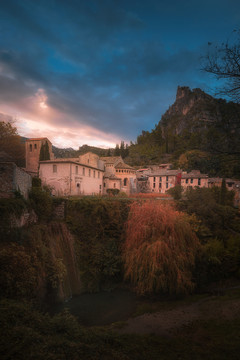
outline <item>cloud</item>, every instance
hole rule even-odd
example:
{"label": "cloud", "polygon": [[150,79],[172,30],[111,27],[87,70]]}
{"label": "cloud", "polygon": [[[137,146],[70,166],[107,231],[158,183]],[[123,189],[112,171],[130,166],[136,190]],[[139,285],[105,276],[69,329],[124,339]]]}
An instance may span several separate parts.
{"label": "cloud", "polygon": [[[9,0],[2,3],[0,9],[0,106],[0,110],[23,119],[28,119],[29,126],[37,132],[37,125],[43,121],[45,129],[51,128],[51,134],[65,132],[66,137],[75,139],[72,129],[77,132],[82,131],[83,136],[90,143],[89,133],[92,137],[102,136],[107,143],[122,139],[126,141],[134,140],[142,129],[149,130],[157,123],[164,112],[174,100],[177,86],[186,85],[193,87],[206,86],[207,79],[200,75],[198,69],[200,65],[199,58],[204,49],[202,43],[192,36],[183,21],[194,21],[188,16],[194,7],[188,0],[187,18],[183,18],[185,10],[181,9],[181,19],[168,1],[160,2],[151,0],[147,2],[131,1],[94,0],[84,1],[73,0],[69,1],[57,0],[34,2],[30,0]],[[179,10],[182,5],[175,3]],[[202,28],[202,23],[195,25]],[[26,126],[21,128],[27,131]]]}

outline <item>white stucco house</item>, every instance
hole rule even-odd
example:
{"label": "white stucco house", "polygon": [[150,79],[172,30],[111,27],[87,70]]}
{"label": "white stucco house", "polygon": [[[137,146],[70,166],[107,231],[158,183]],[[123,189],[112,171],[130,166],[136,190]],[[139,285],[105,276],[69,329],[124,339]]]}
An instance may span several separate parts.
{"label": "white stucco house", "polygon": [[88,153],[77,158],[47,160],[39,162],[39,176],[41,179],[43,184],[48,185],[52,190],[53,195],[61,196],[78,195],[95,195],[103,193],[103,186],[104,164],[96,154]]}

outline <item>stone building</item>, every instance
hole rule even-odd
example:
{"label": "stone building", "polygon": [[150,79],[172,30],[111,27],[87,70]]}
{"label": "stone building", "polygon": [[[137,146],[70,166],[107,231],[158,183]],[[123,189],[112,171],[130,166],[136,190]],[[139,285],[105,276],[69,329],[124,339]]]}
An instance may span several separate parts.
{"label": "stone building", "polygon": [[[240,206],[240,180],[226,178],[225,180],[226,182],[226,186],[229,191],[234,191],[234,205],[239,208]],[[214,178],[209,178],[208,181],[208,187],[215,187],[213,186],[221,187],[223,178],[216,177]]]}
{"label": "stone building", "polygon": [[52,161],[54,159],[54,155],[52,152],[52,145],[50,141],[46,138],[30,138],[32,139],[27,139],[25,144],[26,156],[26,171],[33,176],[37,176],[38,175],[39,165],[39,159],[40,155],[41,147],[47,143],[48,145],[49,152],[50,158]]}
{"label": "stone building", "polygon": [[189,173],[185,172],[182,172],[181,181],[181,186],[185,189],[187,189],[189,187],[208,187],[208,175],[204,174],[201,174],[199,170],[193,170]]}
{"label": "stone building", "polygon": [[153,171],[146,174],[148,177],[148,188],[150,192],[163,193],[164,193],[171,188],[177,185],[177,184],[180,180],[181,170],[167,170],[163,170]]}
{"label": "stone building", "polygon": [[136,178],[136,170],[129,165],[125,164],[121,156],[115,157],[101,157],[105,164],[104,185],[104,194],[106,194],[108,189],[118,189],[123,192],[129,194],[133,193],[137,191]]}
{"label": "stone building", "polygon": [[98,156],[92,153],[88,153],[77,158],[71,158],[47,160],[39,162],[39,176],[41,179],[43,184],[48,185],[52,190],[52,194],[58,196],[81,195],[95,195],[103,193],[103,185],[104,163],[100,160]]}

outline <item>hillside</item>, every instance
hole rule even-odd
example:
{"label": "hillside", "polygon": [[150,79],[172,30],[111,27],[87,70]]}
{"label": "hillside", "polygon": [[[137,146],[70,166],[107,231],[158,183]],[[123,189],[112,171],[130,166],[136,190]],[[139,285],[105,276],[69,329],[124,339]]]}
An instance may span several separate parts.
{"label": "hillside", "polygon": [[54,154],[56,158],[62,158],[77,157],[88,152],[92,152],[100,156],[109,156],[113,154],[114,149],[105,149],[97,147],[87,145],[83,145],[79,147],[79,150],[75,150],[72,148],[58,148],[54,146],[52,146],[52,149]]}
{"label": "hillside", "polygon": [[173,162],[175,166],[180,166],[186,170],[191,170],[197,168],[204,172],[208,172],[211,176],[218,175],[233,177],[240,177],[240,166],[239,162],[240,148],[239,136],[240,134],[240,105],[221,99],[217,99],[207,94],[200,89],[194,89],[192,90],[188,87],[178,87],[175,102],[165,113],[159,122],[151,132],[143,132],[137,139],[137,143],[129,147],[129,155],[128,162],[134,165],[143,165],[156,162],[169,161]]}

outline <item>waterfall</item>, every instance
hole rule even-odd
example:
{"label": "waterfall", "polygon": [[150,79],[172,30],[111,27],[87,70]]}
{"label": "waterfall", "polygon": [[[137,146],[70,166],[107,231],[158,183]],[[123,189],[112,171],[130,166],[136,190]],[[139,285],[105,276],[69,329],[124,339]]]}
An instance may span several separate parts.
{"label": "waterfall", "polygon": [[74,246],[74,238],[67,228],[66,224],[61,222],[53,222],[48,225],[48,229],[47,238],[49,242],[49,246],[53,260],[61,263],[64,265],[65,269],[62,280],[59,285],[58,292],[57,296],[58,300],[65,301],[69,299],[74,295],[81,293],[81,287],[80,276],[77,264]]}

